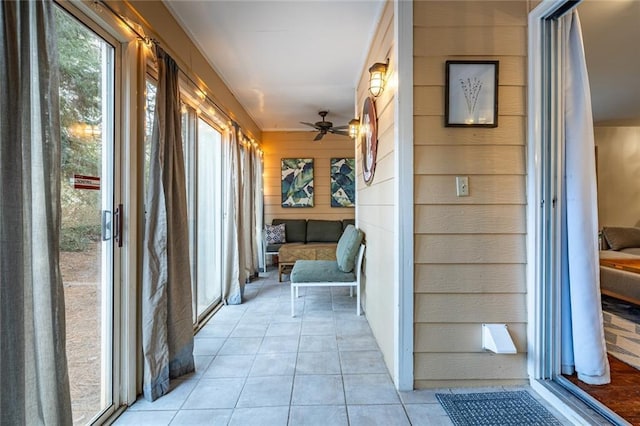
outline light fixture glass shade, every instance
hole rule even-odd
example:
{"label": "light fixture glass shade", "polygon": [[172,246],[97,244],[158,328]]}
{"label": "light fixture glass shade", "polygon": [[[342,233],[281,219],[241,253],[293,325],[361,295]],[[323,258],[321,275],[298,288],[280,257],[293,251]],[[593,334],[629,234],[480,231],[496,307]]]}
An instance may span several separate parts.
{"label": "light fixture glass shade", "polygon": [[356,117],[349,122],[349,136],[353,139],[354,139],[358,136],[359,126],[360,121]]}
{"label": "light fixture glass shade", "polygon": [[387,69],[387,64],[381,63],[376,63],[369,68],[370,75],[369,86],[369,91],[373,97],[377,97],[383,92],[384,88],[385,80],[385,76]]}

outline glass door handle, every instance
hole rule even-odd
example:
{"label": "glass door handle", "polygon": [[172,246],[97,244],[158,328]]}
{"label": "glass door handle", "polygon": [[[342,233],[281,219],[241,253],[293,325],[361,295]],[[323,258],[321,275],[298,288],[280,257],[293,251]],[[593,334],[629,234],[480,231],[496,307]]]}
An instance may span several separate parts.
{"label": "glass door handle", "polygon": [[119,204],[114,213],[115,231],[114,238],[117,243],[118,247],[122,247],[123,243],[123,237],[122,239],[123,229],[123,205]]}
{"label": "glass door handle", "polygon": [[109,241],[112,237],[112,215],[111,211],[103,210],[102,213],[102,241]]}

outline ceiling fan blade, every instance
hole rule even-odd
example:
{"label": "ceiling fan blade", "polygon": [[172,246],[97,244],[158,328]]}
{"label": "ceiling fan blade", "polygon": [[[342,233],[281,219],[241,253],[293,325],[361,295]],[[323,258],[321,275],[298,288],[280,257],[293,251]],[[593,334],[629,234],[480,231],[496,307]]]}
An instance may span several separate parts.
{"label": "ceiling fan blade", "polygon": [[312,140],[314,141],[318,141],[322,139],[324,135],[324,133],[318,133],[314,139]]}
{"label": "ceiling fan blade", "polygon": [[340,126],[333,126],[333,129],[340,130],[348,129],[349,127],[349,125],[342,125]]}
{"label": "ceiling fan blade", "polygon": [[307,125],[316,129],[320,130],[317,125],[311,123],[305,122],[299,122],[302,124]]}
{"label": "ceiling fan blade", "polygon": [[329,132],[333,134],[335,134],[347,136],[349,135],[348,131],[343,130],[339,130],[334,127],[335,128],[328,129]]}

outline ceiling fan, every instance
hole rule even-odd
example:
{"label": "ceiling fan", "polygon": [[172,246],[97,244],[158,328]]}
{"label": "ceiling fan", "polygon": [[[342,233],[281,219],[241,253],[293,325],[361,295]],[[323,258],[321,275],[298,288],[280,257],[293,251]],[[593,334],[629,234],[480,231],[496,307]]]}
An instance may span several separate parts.
{"label": "ceiling fan", "polygon": [[312,127],[319,132],[313,140],[313,141],[317,141],[322,139],[327,133],[337,134],[338,135],[349,136],[347,131],[348,125],[334,127],[332,122],[324,120],[329,111],[319,111],[319,115],[322,117],[322,121],[319,121],[314,124],[307,122],[299,122]]}

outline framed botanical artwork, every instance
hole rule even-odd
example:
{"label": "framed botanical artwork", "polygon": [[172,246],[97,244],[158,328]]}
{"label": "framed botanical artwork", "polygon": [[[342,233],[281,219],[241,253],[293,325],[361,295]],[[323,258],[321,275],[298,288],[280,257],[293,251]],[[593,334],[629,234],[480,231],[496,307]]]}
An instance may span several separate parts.
{"label": "framed botanical artwork", "polygon": [[314,181],[313,158],[283,158],[281,161],[281,175],[282,207],[314,207]]}
{"label": "framed botanical artwork", "polygon": [[445,115],[445,127],[498,127],[498,75],[499,61],[456,61],[446,61]]}
{"label": "framed botanical artwork", "polygon": [[355,207],[355,158],[331,158],[330,169],[331,207]]}

